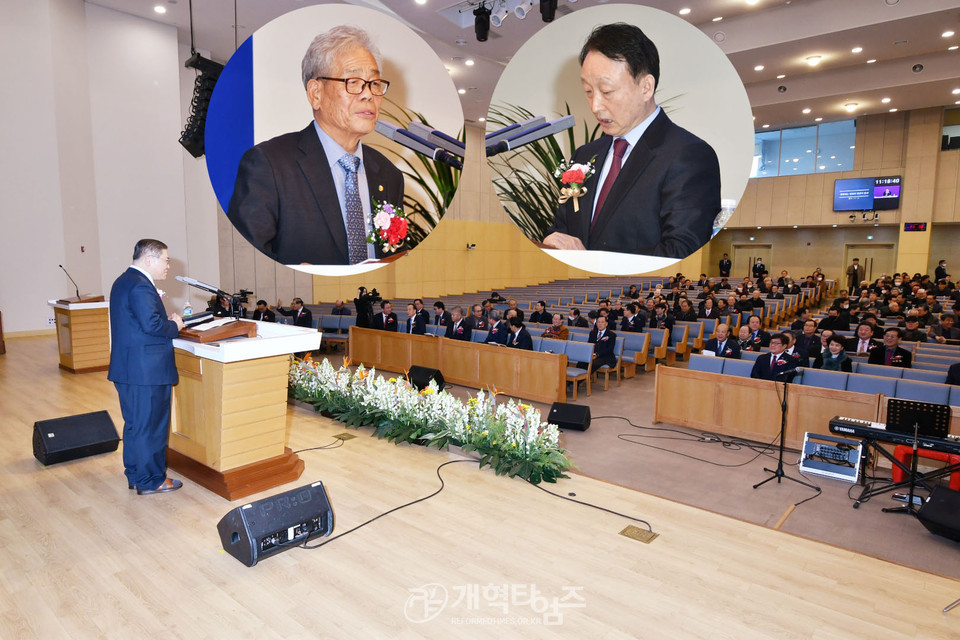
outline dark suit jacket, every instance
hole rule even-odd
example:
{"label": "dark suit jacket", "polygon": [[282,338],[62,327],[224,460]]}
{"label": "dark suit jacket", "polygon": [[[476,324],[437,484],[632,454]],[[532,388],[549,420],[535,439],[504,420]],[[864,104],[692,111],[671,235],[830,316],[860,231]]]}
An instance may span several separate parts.
{"label": "dark suit jacket", "polygon": [[782,372],[796,369],[799,363],[799,359],[785,353],[781,353],[775,366],[771,368],[770,364],[772,354],[762,352],[755,362],[751,372],[751,378],[755,378],[771,380],[780,380],[785,377],[780,375]]}
{"label": "dark suit jacket", "polygon": [[815,334],[808,339],[805,335],[801,334],[797,338],[796,345],[797,351],[808,357],[816,357],[821,353],[822,345],[820,337]]}
{"label": "dark suit jacket", "polygon": [[547,232],[560,232],[579,238],[587,249],[684,258],[706,243],[711,238],[713,221],[720,209],[720,171],[716,154],[708,144],[670,121],[662,109],[632,149],[590,231],[595,197],[600,192],[599,175],[607,154],[613,146],[613,138],[605,135],[577,149],[571,159],[572,164],[593,161],[596,172],[584,183],[589,195],[579,200],[579,211],[575,213],[572,199],[558,207],[553,225]]}
{"label": "dark suit jacket", "polygon": [[719,272],[721,277],[729,277],[732,264],[731,260],[719,260]]}
{"label": "dark suit jacket", "polygon": [[[912,364],[912,353],[898,346],[894,353],[894,358],[899,358],[898,362],[892,362],[890,366],[905,368],[911,368]],[[868,357],[868,363],[886,365],[886,347],[882,345],[871,351]]]}
{"label": "dark suit jacket", "polygon": [[663,328],[667,329],[668,335],[672,333],[672,329],[676,320],[672,315],[668,314],[661,320],[659,320],[656,315],[651,315],[649,323],[650,328]]}
{"label": "dark suit jacket", "polygon": [[483,317],[479,318],[479,319],[472,315],[464,319],[464,322],[468,324],[472,331],[486,331],[489,327],[489,323],[487,319]]}
{"label": "dark suit jacket", "polygon": [[492,324],[484,341],[486,343],[506,344],[510,338],[510,332],[506,323],[501,320],[496,325]]}
{"label": "dark suit jacket", "polygon": [[434,317],[434,325],[446,326],[452,323],[451,314],[444,310],[442,314],[436,314]]}
{"label": "dark suit jacket", "polygon": [[529,350],[533,350],[533,345],[532,338],[525,327],[519,327],[516,332],[512,332],[507,344],[508,347]]}
{"label": "dark suit jacket", "polygon": [[741,350],[736,339],[728,337],[724,346],[723,352],[719,352],[719,342],[716,337],[709,339],[704,345],[703,352],[712,351],[716,356],[734,359],[741,359]]}
{"label": "dark suit jacket", "polygon": [[[282,264],[348,264],[347,237],[336,189],[327,158],[312,121],[303,131],[285,134],[259,144],[246,151],[242,157],[227,215],[238,231],[256,248]],[[369,146],[363,146],[363,162],[371,200],[402,206],[404,197],[403,174],[384,156]],[[382,257],[378,246],[377,257]]]}
{"label": "dark suit jacket", "polygon": [[374,313],[371,324],[371,328],[377,330],[383,330],[397,332],[398,330],[398,323],[396,314],[392,312],[387,317],[386,322],[384,322],[384,315],[382,312]]}
{"label": "dark suit jacket", "polygon": [[253,320],[258,320],[268,322],[275,322],[276,320],[275,314],[272,310],[268,309],[261,313],[260,311],[255,309],[253,312],[252,317]]}
{"label": "dark suit jacket", "polygon": [[956,363],[949,367],[946,380],[946,384],[956,385],[960,385],[960,363]]}
{"label": "dark suit jacket", "polygon": [[552,313],[545,310],[544,312],[540,313],[535,311],[531,313],[529,321],[532,323],[541,323],[552,324]]}
{"label": "dark suit jacket", "polygon": [[471,341],[472,329],[466,319],[461,319],[459,326],[455,333],[454,328],[455,323],[451,321],[447,326],[446,329],[445,337],[452,339],[467,341]]}
{"label": "dark suit jacket", "polygon": [[281,307],[277,307],[277,311],[283,315],[288,317],[290,316],[294,316],[294,322],[295,326],[311,328],[313,327],[312,320],[312,313],[307,307],[302,307],[298,316],[293,309],[288,309],[286,310]]}
{"label": "dark suit jacket", "polygon": [[[845,351],[856,353],[858,350],[859,338],[856,336],[845,339]],[[871,347],[868,351],[869,354],[878,349],[883,349],[885,345],[871,338],[870,341]]]}
{"label": "dark suit jacket", "polygon": [[123,384],[160,386],[177,384],[178,380],[172,341],[179,334],[176,323],[168,319],[157,289],[143,273],[130,266],[113,284],[110,295],[109,308],[111,340],[111,353],[107,380]]}
{"label": "dark suit jacket", "polygon": [[423,335],[426,333],[425,326],[425,321],[422,314],[416,313],[413,318],[407,318],[404,322],[403,327],[403,331],[407,333],[411,333],[410,329],[411,319],[413,324],[413,329],[412,333],[416,335]]}
{"label": "dark suit jacket", "polygon": [[615,350],[617,334],[608,328],[598,342],[597,335],[599,334],[595,326],[589,335],[588,342],[594,345],[594,355],[598,358],[612,358],[614,362],[616,361]]}
{"label": "dark suit jacket", "polygon": [[626,332],[642,332],[643,324],[643,319],[639,314],[635,314],[632,318],[623,317],[621,321],[620,330]]}

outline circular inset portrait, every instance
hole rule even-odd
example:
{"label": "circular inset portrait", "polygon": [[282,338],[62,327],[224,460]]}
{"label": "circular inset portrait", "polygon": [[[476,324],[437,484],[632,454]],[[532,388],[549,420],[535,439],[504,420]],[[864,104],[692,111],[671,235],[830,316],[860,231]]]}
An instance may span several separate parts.
{"label": "circular inset portrait", "polygon": [[544,27],[521,47],[505,70],[495,89],[487,119],[486,153],[496,191],[509,215],[526,236],[561,261],[576,267],[604,274],[637,274],[664,267],[697,251],[723,224],[746,188],[752,158],[753,128],[750,105],[739,75],[721,50],[701,31],[676,16],[648,7],[632,5],[604,5],[576,11]]}
{"label": "circular inset portrait", "polygon": [[218,201],[233,225],[255,248],[279,262],[318,275],[351,275],[375,269],[413,249],[438,223],[454,195],[464,155],[463,114],[456,88],[435,52],[414,31],[392,17],[370,9],[341,5],[317,5],[290,12],[264,25],[239,47],[220,74],[207,111],[205,143],[208,170]]}

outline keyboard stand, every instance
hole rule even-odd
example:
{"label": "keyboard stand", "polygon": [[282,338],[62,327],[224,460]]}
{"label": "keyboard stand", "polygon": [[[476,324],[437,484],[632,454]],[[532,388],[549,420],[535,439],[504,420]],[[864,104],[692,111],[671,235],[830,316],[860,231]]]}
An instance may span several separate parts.
{"label": "keyboard stand", "polygon": [[[861,465],[860,482],[864,489],[854,503],[852,508],[858,508],[861,503],[868,501],[872,497],[907,487],[913,482],[920,488],[932,493],[933,487],[928,481],[937,479],[956,471],[960,470],[960,464],[946,466],[927,473],[918,472],[914,474],[913,469],[903,464],[881,445],[879,441],[871,438],[863,438],[864,450],[872,450],[888,459],[894,465],[900,468],[905,474],[906,479],[898,483],[893,483],[877,488],[866,488],[866,465]],[[913,464],[919,456],[914,456]]]}

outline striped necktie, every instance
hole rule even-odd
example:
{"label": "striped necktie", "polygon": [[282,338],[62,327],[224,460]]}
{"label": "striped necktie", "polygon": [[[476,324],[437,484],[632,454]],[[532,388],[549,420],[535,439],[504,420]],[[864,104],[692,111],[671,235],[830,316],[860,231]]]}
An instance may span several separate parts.
{"label": "striped necktie", "polygon": [[359,158],[349,154],[339,158],[338,163],[346,172],[345,189],[345,204],[347,227],[347,239],[349,260],[349,264],[357,264],[367,259],[367,249],[364,214],[359,193],[358,178]]}

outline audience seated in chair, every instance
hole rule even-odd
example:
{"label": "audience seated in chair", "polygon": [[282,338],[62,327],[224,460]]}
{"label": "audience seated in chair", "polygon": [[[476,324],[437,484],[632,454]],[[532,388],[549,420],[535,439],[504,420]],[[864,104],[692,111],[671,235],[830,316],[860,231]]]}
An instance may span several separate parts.
{"label": "audience seated in chair", "polygon": [[754,364],[751,374],[751,378],[771,380],[781,380],[785,378],[787,373],[795,370],[799,363],[798,359],[784,353],[784,349],[788,339],[784,334],[776,333],[771,336],[769,345],[770,355],[761,353]]}
{"label": "audience seated in chair", "polygon": [[563,322],[563,316],[559,313],[554,313],[552,317],[552,324],[544,330],[541,337],[562,340],[567,340],[569,336],[569,330]]}
{"label": "audience seated in chair", "polygon": [[510,326],[511,336],[508,342],[507,346],[513,348],[528,350],[533,350],[533,343],[532,338],[524,326],[521,319],[516,315],[510,316]]}
{"label": "audience seated in chair", "polygon": [[426,332],[426,323],[423,314],[419,314],[414,303],[409,303],[406,305],[407,317],[404,323],[404,332],[409,334],[418,335],[424,335]]}
{"label": "audience seated in chair", "polygon": [[900,329],[896,327],[888,327],[884,333],[884,347],[873,349],[868,358],[868,363],[906,368],[911,368],[912,362],[912,354],[908,351],[899,346],[901,333]]}
{"label": "audience seated in chair", "polygon": [[484,341],[485,343],[506,345],[510,337],[510,331],[507,323],[502,320],[500,311],[496,309],[491,309],[488,314],[488,318],[490,326],[486,339]]}
{"label": "audience seated in chair", "polygon": [[617,366],[617,357],[615,353],[616,333],[607,329],[607,318],[603,315],[599,315],[594,328],[591,332],[589,337],[588,342],[594,344],[594,356],[590,368],[592,372],[598,371],[601,367],[605,365],[612,368]]}
{"label": "audience seated in chair", "polygon": [[841,336],[831,334],[827,341],[827,349],[823,352],[819,354],[813,364],[813,368],[835,371],[852,372],[852,360],[847,354],[845,341]]}
{"label": "audience seated in chair", "polygon": [[704,344],[703,353],[712,353],[719,357],[737,359],[741,359],[741,350],[738,343],[731,338],[728,324],[719,324],[716,328],[716,337],[710,339]]}
{"label": "audience seated in chair", "polygon": [[464,319],[462,313],[462,307],[456,306],[451,309],[451,321],[446,329],[445,338],[470,342],[472,333],[470,325]]}

